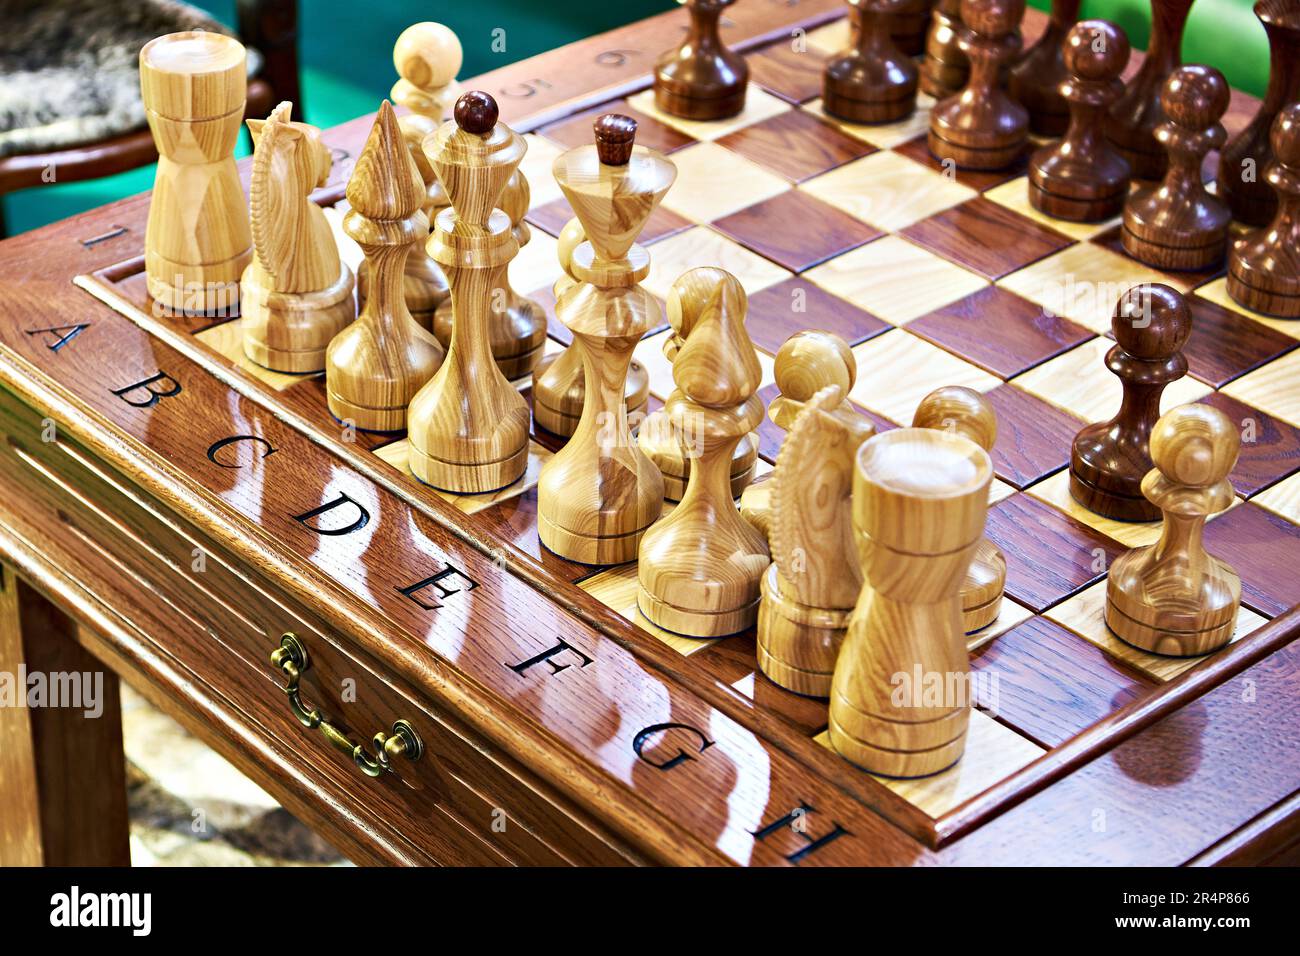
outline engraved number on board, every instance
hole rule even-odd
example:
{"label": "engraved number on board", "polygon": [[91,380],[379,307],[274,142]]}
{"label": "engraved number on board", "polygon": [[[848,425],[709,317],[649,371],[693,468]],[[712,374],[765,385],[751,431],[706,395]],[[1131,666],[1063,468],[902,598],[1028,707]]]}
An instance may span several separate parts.
{"label": "engraved number on board", "polygon": [[522,675],[533,666],[544,662],[551,668],[550,677],[570,668],[571,663],[558,663],[553,659],[559,655],[567,652],[577,658],[579,667],[584,668],[595,661],[591,657],[561,639],[557,644],[527,660],[515,664],[507,665],[515,673]]}
{"label": "engraved number on board", "polygon": [[543,79],[534,79],[529,81],[521,82],[513,86],[500,88],[499,93],[503,96],[514,98],[528,98],[534,96],[543,89],[552,89],[551,83]]}
{"label": "engraved number on board", "polygon": [[642,55],[642,51],[630,49],[615,49],[601,52],[594,59],[597,65],[613,68],[620,68],[629,62],[630,58]]}
{"label": "engraved number on board", "polygon": [[668,770],[684,762],[696,760],[695,756],[679,748],[674,756],[666,760],[658,762],[645,755],[644,750],[651,738],[671,729],[679,729],[687,731],[696,736],[699,741],[698,753],[702,753],[717,742],[708,738],[703,731],[690,724],[675,722],[670,722],[648,726],[639,731],[633,739],[633,749],[638,758],[656,768],[662,770]]}
{"label": "engraved number on board", "polygon": [[819,837],[808,833],[807,819],[815,812],[814,808],[806,803],[802,803],[783,817],[750,833],[760,842],[782,830],[788,829],[804,841],[805,845],[784,858],[791,864],[797,864],[830,843],[839,838],[850,834],[843,826],[832,821],[833,828]]}

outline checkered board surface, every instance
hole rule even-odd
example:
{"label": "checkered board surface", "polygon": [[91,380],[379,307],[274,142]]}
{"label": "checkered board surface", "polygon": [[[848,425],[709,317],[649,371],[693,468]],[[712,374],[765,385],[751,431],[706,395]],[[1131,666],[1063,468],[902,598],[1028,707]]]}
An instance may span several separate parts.
{"label": "checkered board surface", "polygon": [[[941,385],[966,385],[987,395],[1000,420],[987,532],[1008,559],[1007,594],[998,620],[969,638],[973,669],[999,675],[997,700],[977,700],[965,758],[951,770],[924,780],[884,782],[935,819],[1097,721],[1198,663],[1143,653],[1118,641],[1103,624],[1106,566],[1125,549],[1155,541],[1160,524],[1125,524],[1098,517],[1073,502],[1067,490],[1070,441],[1083,424],[1109,417],[1119,408],[1120,384],[1103,365],[1114,302],[1125,288],[1142,281],[1162,281],[1187,294],[1195,322],[1187,353],[1192,373],[1166,390],[1163,407],[1203,400],[1241,424],[1246,438],[1232,479],[1238,499],[1206,527],[1206,546],[1240,571],[1244,594],[1235,640],[1300,602],[1300,412],[1300,325],[1251,313],[1227,299],[1223,273],[1161,273],[1130,259],[1120,250],[1117,221],[1084,225],[1050,220],[1028,204],[1025,169],[947,175],[924,145],[930,101],[923,95],[914,116],[891,125],[855,126],[832,121],[820,108],[821,63],[848,40],[841,20],[809,34],[803,54],[782,42],[749,55],[752,80],[743,114],[717,123],[683,121],[657,112],[649,89],[527,133],[532,237],[510,268],[512,286],[544,304],[552,318],[549,351],[559,351],[571,336],[554,318],[551,285],[559,275],[555,237],[572,214],[551,175],[552,159],[566,148],[590,142],[592,118],[604,112],[624,112],[639,121],[638,142],[671,155],[679,176],[641,238],[653,261],[645,286],[662,300],[678,275],[695,266],[718,265],[738,277],[750,295],[747,326],[764,370],[763,400],[774,399],[773,356],[786,337],[806,327],[832,330],[852,344],[859,370],[850,400],[883,430],[907,423],[921,397]],[[420,489],[490,521],[502,539],[539,558],[553,574],[578,585],[765,709],[825,743],[826,704],[781,690],[757,672],[753,631],[719,640],[693,640],[659,630],[636,611],[636,566],[591,569],[544,551],[536,534],[537,474],[561,443],[536,430],[526,477],[507,489],[486,495],[452,496],[418,485],[406,469],[406,438],[360,434],[356,438]],[[243,358],[238,321],[194,327],[195,335],[240,368],[278,389],[285,403],[333,433],[322,377],[278,376]],[[652,411],[673,391],[664,324],[648,333],[635,354],[650,374]],[[770,472],[784,433],[764,422],[758,476]],[[115,283],[130,300],[142,296],[143,274]],[[339,230],[341,250],[355,270],[361,253]]]}

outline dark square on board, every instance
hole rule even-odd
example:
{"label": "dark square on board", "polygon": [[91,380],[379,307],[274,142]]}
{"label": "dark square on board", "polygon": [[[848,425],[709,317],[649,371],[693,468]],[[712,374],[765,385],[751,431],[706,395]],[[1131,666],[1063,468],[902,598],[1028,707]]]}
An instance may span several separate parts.
{"label": "dark square on board", "polygon": [[994,281],[1072,244],[1073,240],[1002,205],[980,196],[920,221],[902,230],[902,234],[922,247]]}
{"label": "dark square on board", "polygon": [[757,293],[749,298],[745,325],[751,339],[757,346],[774,355],[790,336],[804,329],[813,328],[837,334],[852,346],[892,327],[889,323],[803,279],[793,277]]}
{"label": "dark square on board", "polygon": [[[1226,257],[1207,269],[1192,271],[1159,270],[1152,267],[1155,272],[1162,272],[1173,280],[1184,284],[1184,287],[1198,286],[1224,273],[1226,268]],[[1090,241],[1132,259],[1133,257],[1124,249],[1122,241],[1122,226],[1117,225],[1094,237]]]}
{"label": "dark square on board", "polygon": [[1278,616],[1300,602],[1300,574],[1295,573],[1300,564],[1300,527],[1252,502],[1246,502],[1209,521],[1205,526],[1204,543],[1208,552],[1231,565],[1241,578],[1243,604],[1268,617]]}
{"label": "dark square on board", "polygon": [[719,145],[734,151],[796,183],[801,182],[874,152],[873,146],[849,136],[811,114],[801,110],[789,110],[761,122],[743,128],[718,139]]}
{"label": "dark square on board", "polygon": [[908,330],[1004,379],[1010,378],[1095,336],[1092,332],[1062,316],[1047,313],[1042,307],[1001,287],[990,285],[973,294],[944,306],[909,323]]}
{"label": "dark square on board", "polygon": [[999,478],[1022,490],[1068,465],[1073,438],[1086,422],[1010,384],[1004,384],[984,393],[995,412],[998,425],[998,436],[992,455],[995,472]]}
{"label": "dark square on board", "polygon": [[1192,375],[1218,388],[1300,345],[1300,341],[1238,312],[1193,294],[1185,298],[1193,317],[1191,335],[1183,349]]}
{"label": "dark square on board", "polygon": [[715,221],[711,225],[717,230],[790,271],[801,272],[881,236],[880,231],[802,191],[786,190],[776,196]]}
{"label": "dark square on board", "polygon": [[746,58],[751,80],[770,92],[793,103],[804,103],[822,94],[823,87],[824,60],[810,51],[796,52],[787,38],[772,44]]}
{"label": "dark square on board", "polygon": [[989,508],[985,534],[1011,558],[1007,563],[1006,594],[1039,613],[1067,598],[1103,576],[1113,560],[1127,550],[1119,543],[1061,511],[1024,493],[1018,492]]}
{"label": "dark square on board", "polygon": [[1224,412],[1243,435],[1237,464],[1229,477],[1237,494],[1248,497],[1284,478],[1300,468],[1300,429],[1221,392],[1215,392],[1200,400]]}

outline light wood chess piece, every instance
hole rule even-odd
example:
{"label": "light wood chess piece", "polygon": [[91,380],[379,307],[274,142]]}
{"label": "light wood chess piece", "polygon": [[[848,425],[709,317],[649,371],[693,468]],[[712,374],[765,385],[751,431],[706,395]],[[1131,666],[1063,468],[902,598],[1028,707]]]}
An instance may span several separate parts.
{"label": "light wood chess piece", "polygon": [[586,396],[579,425],[567,444],[542,468],[538,492],[538,531],[544,545],[564,558],[590,564],[616,564],[634,560],[643,535],[663,511],[663,482],[657,469],[632,440],[624,400],[624,385],[634,347],[662,314],[655,298],[638,284],[649,272],[649,255],[633,241],[676,177],[676,167],[659,153],[634,145],[636,121],[620,114],[606,114],[594,123],[595,145],[571,149],[556,159],[554,176],[590,238],[572,250],[570,265],[575,281],[558,298],[555,316],[574,333],[574,344],[583,361]]}
{"label": "light wood chess piece", "polygon": [[238,315],[239,281],[253,254],[248,212],[233,155],[245,105],[247,76],[245,48],[231,36],[193,30],[161,36],[146,43],[140,53],[140,84],[146,115],[159,157],[145,235],[146,284],[149,293],[164,309],[184,313]]}
{"label": "light wood chess piece", "polygon": [[[533,388],[534,418],[538,426],[556,435],[571,436],[576,428],[584,406],[585,384],[581,354],[575,346],[571,344],[562,351],[540,359],[533,373]],[[563,272],[552,288],[557,302],[566,290],[578,281],[572,274],[572,255],[574,250],[586,240],[586,232],[580,220],[575,217],[563,227],[557,241],[557,256]],[[643,365],[633,358],[625,381],[624,400],[632,427],[643,420],[649,393],[649,377]]]}
{"label": "light wood chess piece", "polygon": [[362,430],[388,432],[406,428],[408,406],[415,394],[437,371],[444,353],[434,337],[415,323],[407,308],[403,293],[403,278],[407,254],[427,235],[427,221],[422,208],[424,189],[391,105],[384,100],[345,190],[351,208],[344,218],[343,230],[362,247],[374,279],[372,292],[358,318],[331,341],[326,354],[327,401],[333,416]]}
{"label": "light wood chess piece", "polygon": [[[814,396],[829,385],[837,385],[841,403],[829,413],[846,420],[846,427],[855,430],[870,422],[847,405],[846,398],[856,381],[856,360],[848,343],[835,334],[818,330],[803,330],[792,335],[780,347],[774,360],[774,378],[780,393],[771,403],[767,411],[768,419],[787,432],[799,413]],[[765,478],[745,487],[741,496],[741,516],[766,536],[769,531],[772,478],[770,474]]]}
{"label": "light wood chess piece", "polygon": [[[967,438],[991,454],[997,438],[997,421],[995,412],[984,396],[968,387],[946,386],[935,390],[925,397],[918,406],[912,422],[913,427],[943,429]],[[1006,579],[1006,560],[1000,549],[985,536],[980,541],[960,591],[964,632],[970,634],[991,624],[999,616]]]}
{"label": "light wood chess piece", "polygon": [[918,777],[942,771],[956,762],[963,753],[970,711],[969,662],[959,592],[983,534],[993,469],[987,452],[965,437],[936,429],[903,428],[878,434],[858,448],[851,513],[864,582],[833,675],[829,717],[830,743],[842,755],[865,770],[894,777]]}
{"label": "light wood chess piece", "polygon": [[[682,500],[689,478],[692,456],[684,445],[665,407],[647,416],[641,426],[637,438],[640,449],[658,468],[663,478],[665,499],[674,502]],[[683,300],[675,288],[670,290],[667,302],[668,317],[672,332],[663,342],[663,352],[670,361],[674,361],[682,346],[699,321],[703,300]],[[754,432],[739,441],[733,454],[730,467],[730,479],[732,498],[739,497],[752,480],[758,458],[759,438]]]}
{"label": "light wood chess piece", "polygon": [[331,340],[356,318],[352,271],[341,261],[332,231],[320,207],[309,199],[313,189],[326,183],[332,163],[331,154],[321,141],[319,128],[290,120],[292,103],[281,103],[266,120],[247,120],[255,147],[250,183],[250,216],[255,256],[241,278],[241,320],[244,353],[250,360],[276,371],[291,373],[319,372],[325,368],[325,352]]}
{"label": "light wood chess piece", "polygon": [[[440,211],[450,204],[422,148],[423,141],[446,118],[460,89],[455,77],[461,68],[463,52],[456,34],[443,24],[423,22],[412,25],[402,32],[394,46],[393,61],[399,76],[390,93],[393,103],[411,110],[398,121],[404,139],[411,152],[426,190],[423,208],[431,227]],[[436,310],[449,300],[449,285],[441,269],[429,256],[422,243],[408,254],[403,282],[406,305],[418,325],[432,331]],[[358,299],[363,307],[369,291],[368,269],[364,262],[357,273]]]}
{"label": "light wood chess piece", "polygon": [[840,385],[831,383],[807,400],[791,423],[770,480],[769,540],[773,562],[761,580],[761,602],[757,625],[757,659],[762,672],[777,685],[807,696],[829,697],[834,667],[862,584],[851,526],[851,497],[856,449],[874,434],[874,424],[843,407],[843,392]]}
{"label": "light wood chess piece", "polygon": [[1237,461],[1240,439],[1236,427],[1220,410],[1200,403],[1178,406],[1161,417],[1151,434],[1150,447],[1155,466],[1142,481],[1142,491],[1163,513],[1164,521],[1158,543],[1124,553],[1112,564],[1107,583],[1106,623],[1125,642],[1150,652],[1181,657],[1202,655],[1220,648],[1231,640],[1241,599],[1241,578],[1228,564],[1204,551],[1202,532],[1207,517],[1230,506],[1235,494],[1227,477]]}
{"label": "light wood chess piece", "polygon": [[452,204],[439,214],[434,235],[428,240],[428,251],[448,276],[456,317],[446,358],[438,372],[412,400],[408,422],[411,470],[420,480],[435,487],[462,494],[486,492],[509,485],[522,476],[527,466],[530,416],[526,401],[502,374],[492,356],[490,343],[491,299],[503,287],[506,268],[519,250],[508,216],[496,206],[506,182],[516,170],[527,149],[524,139],[500,122],[496,101],[484,92],[467,92],[456,101],[453,120],[444,124],[424,141],[424,149]]}
{"label": "light wood chess piece", "polygon": [[638,566],[638,608],[650,621],[673,632],[696,637],[715,637],[735,633],[755,624],[759,600],[759,582],[770,561],[765,538],[741,518],[730,493],[730,464],[736,445],[762,421],[763,405],[755,393],[761,381],[761,367],[743,324],[748,300],[738,280],[721,269],[705,267],[688,271],[675,282],[676,293],[701,316],[674,360],[673,372],[676,389],[664,407],[695,457],[683,498],[674,511],[653,525],[642,540]]}

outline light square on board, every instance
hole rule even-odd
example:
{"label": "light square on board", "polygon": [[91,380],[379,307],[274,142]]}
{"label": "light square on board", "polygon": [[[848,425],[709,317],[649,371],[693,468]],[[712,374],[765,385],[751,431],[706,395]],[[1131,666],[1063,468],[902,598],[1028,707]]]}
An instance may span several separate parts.
{"label": "light square on board", "polygon": [[792,105],[751,82],[747,88],[744,108],[741,113],[726,119],[709,121],[684,119],[660,111],[654,103],[654,89],[648,89],[627,98],[627,102],[640,112],[699,141],[712,141],[744,127],[754,124],[791,109]]}
{"label": "light square on board", "polygon": [[1300,526],[1300,472],[1298,472],[1253,497],[1252,502]]}
{"label": "light square on board", "polygon": [[1004,596],[1001,600],[998,617],[982,629],[966,635],[967,651],[972,653],[991,644],[997,639],[1033,616],[1029,609]]}
{"label": "light square on board", "polygon": [[897,231],[948,208],[976,197],[975,191],[894,152],[883,150],[861,158],[801,184],[798,188],[882,230]]}
{"label": "light square on board", "polygon": [[1021,176],[983,192],[985,197],[1037,222],[1077,240],[1084,240],[1103,233],[1121,221],[1119,216],[1097,223],[1081,223],[1055,218],[1039,211],[1032,206],[1029,197],[1027,176]]}
{"label": "light square on board", "polygon": [[1294,425],[1300,425],[1300,371],[1300,350],[1295,350],[1230,383],[1222,389],[1223,393],[1238,399]]}
{"label": "light square on board", "polygon": [[[1106,420],[1118,413],[1123,392],[1120,380],[1105,365],[1105,355],[1115,343],[1107,338],[1099,337],[1090,340],[1014,378],[1012,384],[1076,415],[1088,423]],[[1175,406],[1199,400],[1213,391],[1209,386],[1189,375],[1166,386],[1161,399],[1161,413]]]}
{"label": "light square on board", "polygon": [[791,188],[787,180],[716,143],[702,142],[683,149],[674,154],[672,162],[677,166],[677,178],[662,201],[664,207],[696,222],[707,223],[771,198]]}
{"label": "light square on board", "polygon": [[563,274],[557,257],[558,240],[544,230],[532,230],[529,242],[522,246],[517,256],[508,265],[508,275],[511,288],[523,295],[537,288],[550,287]]}
{"label": "light square on board", "polygon": [[664,353],[663,347],[672,334],[670,328],[652,335],[648,335],[639,342],[634,351],[634,359],[644,367],[648,375],[650,393],[665,401],[675,388],[672,372],[672,363]]}
{"label": "light square on board", "polygon": [[892,324],[901,325],[987,286],[987,280],[896,236],[886,236],[858,248],[804,273],[809,280]]}
{"label": "light square on board", "polygon": [[668,631],[656,625],[641,614],[637,605],[638,579],[638,565],[634,562],[605,570],[581,581],[578,586],[589,593],[603,604],[620,614],[683,655],[691,655],[716,643],[718,639],[702,639],[689,637]]}
{"label": "light square on board", "polygon": [[[514,483],[499,490],[478,494],[458,494],[437,489],[421,484],[421,487],[454,505],[459,510],[466,513],[475,513],[519,495],[536,486],[543,466],[554,454],[530,439],[525,473]],[[373,451],[375,455],[406,475],[413,481],[419,481],[409,472],[409,439],[403,438]]]}
{"label": "light square on board", "polygon": [[801,191],[788,190],[713,222],[712,227],[792,272],[801,272],[879,237],[881,231]]}
{"label": "light square on board", "polygon": [[1099,334],[1109,332],[1118,299],[1133,286],[1149,282],[1164,282],[1183,292],[1188,290],[1147,266],[1093,243],[1078,243],[998,280],[1000,285],[1073,320]]}
{"label": "light square on board", "polygon": [[901,145],[927,133],[929,125],[929,114],[936,100],[926,94],[918,92],[914,111],[903,119],[888,123],[876,124],[858,124],[839,119],[826,112],[822,100],[818,99],[806,105],[806,109],[826,118],[849,135],[860,139],[882,150],[886,150]]}
{"label": "light square on board", "polygon": [[305,377],[300,374],[289,374],[276,372],[259,365],[246,357],[243,348],[243,332],[241,320],[230,320],[196,333],[195,337],[235,364],[238,368],[266,384],[277,391],[282,391],[303,381]]}
{"label": "light square on board", "polygon": [[718,267],[728,272],[739,280],[749,296],[790,277],[791,273],[708,227],[697,226],[663,239],[650,249],[651,267],[649,275],[642,286],[662,299],[667,299],[673,283],[686,271],[703,266]]}
{"label": "light square on board", "polygon": [[[1118,660],[1159,682],[1167,682],[1202,662],[1204,657],[1182,658],[1153,654],[1130,645],[1118,638],[1107,626],[1104,619],[1107,581],[1102,580],[1046,612],[1044,616],[1077,634]],[[1266,619],[1243,606],[1239,611],[1236,626],[1230,642],[1234,642],[1266,623]]]}
{"label": "light square on board", "polygon": [[850,18],[842,17],[808,32],[804,38],[811,55],[815,57],[820,53],[823,61],[827,57],[844,51],[851,46]]}
{"label": "light square on board", "polygon": [[518,169],[526,179],[530,189],[530,209],[537,208],[562,197],[562,193],[553,173],[553,164],[556,157],[565,151],[563,147],[541,136],[531,133],[523,135],[528,149]]}
{"label": "light square on board", "polygon": [[962,385],[984,393],[1001,384],[996,377],[901,329],[891,329],[853,347],[858,369],[856,382],[849,395],[853,401],[901,425],[910,423],[917,405],[928,393],[941,386]]}
{"label": "light square on board", "polygon": [[1196,288],[1196,294],[1221,306],[1235,311],[1267,326],[1295,338],[1300,338],[1300,320],[1275,318],[1253,310],[1233,300],[1226,290],[1226,277],[1221,277]]}
{"label": "light square on board", "polygon": [[[1043,748],[978,710],[971,710],[963,756],[953,767],[932,776],[909,779],[877,777],[884,785],[933,818],[938,818],[1029,764],[1044,753]],[[829,731],[824,731],[813,740],[830,749]]]}

